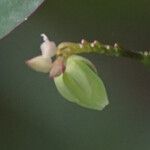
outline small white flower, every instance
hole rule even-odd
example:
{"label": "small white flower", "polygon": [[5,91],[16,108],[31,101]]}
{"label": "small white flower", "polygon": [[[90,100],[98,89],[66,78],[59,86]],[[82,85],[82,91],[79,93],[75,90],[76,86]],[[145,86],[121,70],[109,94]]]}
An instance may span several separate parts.
{"label": "small white flower", "polygon": [[39,72],[48,73],[50,70],[52,65],[52,61],[51,57],[53,57],[56,53],[56,46],[55,42],[51,41],[50,42],[48,38],[45,34],[41,34],[42,37],[44,42],[42,43],[40,47],[41,49],[42,54],[39,56],[33,58],[27,61],[26,62],[27,65],[34,70]]}

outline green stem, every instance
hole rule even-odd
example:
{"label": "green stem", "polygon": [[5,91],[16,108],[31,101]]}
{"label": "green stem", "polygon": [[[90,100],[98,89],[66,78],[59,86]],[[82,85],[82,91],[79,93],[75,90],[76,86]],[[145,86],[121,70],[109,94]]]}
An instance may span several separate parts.
{"label": "green stem", "polygon": [[114,44],[114,46],[109,45],[105,45],[97,41],[95,41],[91,43],[84,40],[83,39],[81,43],[64,42],[59,44],[58,46],[57,55],[60,56],[60,55],[66,58],[70,56],[70,55],[84,53],[94,53],[103,54],[109,56],[121,57],[125,57],[137,60],[138,61],[144,63],[142,64],[150,65],[150,53],[148,52],[138,52],[126,50],[118,46],[118,44]]}

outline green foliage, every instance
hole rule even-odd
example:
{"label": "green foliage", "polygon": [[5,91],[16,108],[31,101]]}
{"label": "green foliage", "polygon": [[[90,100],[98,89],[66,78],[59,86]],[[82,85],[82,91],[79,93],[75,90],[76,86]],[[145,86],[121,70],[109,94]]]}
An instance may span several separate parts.
{"label": "green foliage", "polygon": [[15,28],[17,26],[21,23],[27,19],[27,17],[31,15],[31,12],[32,14],[44,0],[0,0],[0,39],[2,38]]}
{"label": "green foliage", "polygon": [[[80,56],[72,55],[67,59],[66,66],[66,70],[63,75],[62,73],[60,76],[54,78],[55,83],[58,90],[64,98],[81,106],[92,109],[101,110],[108,104],[108,100],[106,92],[104,85],[102,81],[99,77],[93,70],[95,70],[95,69],[90,61]],[[92,67],[93,69],[90,68]]]}

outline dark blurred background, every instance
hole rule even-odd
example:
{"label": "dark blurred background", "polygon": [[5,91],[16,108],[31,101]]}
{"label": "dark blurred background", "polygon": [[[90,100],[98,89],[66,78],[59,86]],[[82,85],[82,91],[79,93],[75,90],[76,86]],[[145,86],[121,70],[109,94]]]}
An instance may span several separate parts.
{"label": "dark blurred background", "polygon": [[103,80],[106,86],[110,103],[103,111],[95,111],[82,108],[65,100],[57,91],[53,81],[49,79],[48,75],[35,72],[29,69],[24,62],[28,59],[41,53],[39,46],[42,40],[40,34],[44,32],[53,40],[58,44],[62,41],[71,41],[78,42],[83,38],[92,41],[96,39],[102,42],[109,44],[120,43],[127,49],[138,51],[141,50],[150,50],[150,0],[128,0],[124,1],[118,0],[80,0],[73,1],[65,0],[47,0],[29,19],[1,41],[0,42],[0,99],[0,150],[92,150],[146,150],[150,149],[150,91],[150,68],[144,66],[136,61],[124,58],[116,58],[97,55],[96,54],[86,55],[97,67],[100,76]]}

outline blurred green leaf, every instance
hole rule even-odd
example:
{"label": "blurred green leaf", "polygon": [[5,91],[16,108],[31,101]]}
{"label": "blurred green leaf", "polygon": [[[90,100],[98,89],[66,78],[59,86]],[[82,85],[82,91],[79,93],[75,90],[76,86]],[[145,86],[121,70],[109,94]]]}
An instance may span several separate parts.
{"label": "blurred green leaf", "polygon": [[44,0],[0,0],[0,39],[2,38],[15,28],[17,26],[27,19],[27,17],[31,15],[39,6]]}
{"label": "blurred green leaf", "polygon": [[81,61],[81,56],[79,60],[77,55],[76,57],[75,55],[69,57],[66,64],[66,69],[65,73],[59,76],[54,79],[56,86],[58,90],[62,95],[62,96],[68,100],[77,104],[84,107],[92,109],[101,110],[108,104],[108,100],[106,92],[104,85],[102,81],[96,73],[89,67],[89,63],[86,63],[85,58],[84,57]]}

